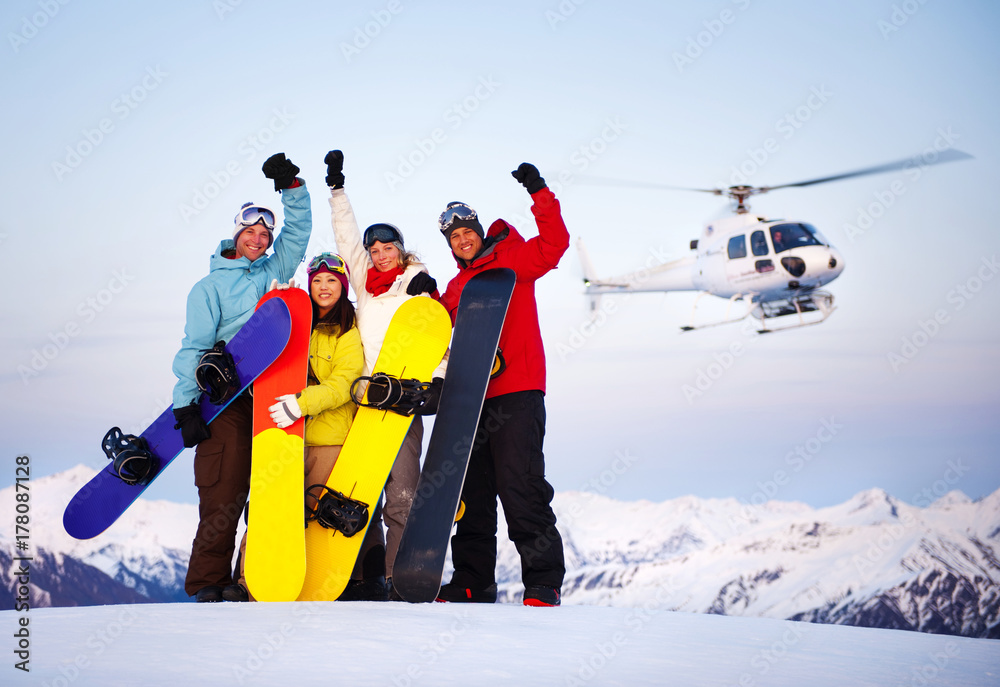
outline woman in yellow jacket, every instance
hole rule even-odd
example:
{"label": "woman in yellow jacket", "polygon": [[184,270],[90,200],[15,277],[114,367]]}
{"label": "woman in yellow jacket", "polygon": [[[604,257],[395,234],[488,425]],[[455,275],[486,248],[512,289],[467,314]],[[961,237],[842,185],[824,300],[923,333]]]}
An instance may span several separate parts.
{"label": "woman in yellow jacket", "polygon": [[308,267],[309,290],[313,305],[313,323],[309,351],[309,385],[297,394],[283,397],[268,410],[278,427],[287,426],[302,416],[306,416],[305,439],[305,486],[325,484],[332,470],[354,418],[357,408],[351,397],[350,388],[354,380],[363,373],[364,355],[353,304],[347,298],[348,273],[346,263],[335,253],[323,253],[312,260]]}
{"label": "woman in yellow jacket", "polygon": [[[309,350],[308,386],[298,393],[281,396],[269,410],[272,419],[279,428],[287,427],[300,417],[306,416],[305,435],[305,487],[326,483],[333,469],[354,418],[357,408],[349,392],[353,381],[363,373],[364,355],[353,304],[347,298],[349,273],[346,263],[335,253],[323,253],[312,260],[308,267],[308,289],[311,297],[313,313]],[[352,585],[362,581],[362,565],[366,552],[375,549],[375,557],[384,557],[384,540],[381,525],[368,527],[358,564],[352,576]],[[227,600],[240,601],[249,600],[241,561],[240,584],[225,588],[223,595]]]}

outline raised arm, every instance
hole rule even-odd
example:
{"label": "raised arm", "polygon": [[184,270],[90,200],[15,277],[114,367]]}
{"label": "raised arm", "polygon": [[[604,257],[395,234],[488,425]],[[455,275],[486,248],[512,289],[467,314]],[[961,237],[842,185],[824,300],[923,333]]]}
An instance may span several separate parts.
{"label": "raised arm", "polygon": [[535,217],[539,235],[526,241],[518,250],[518,276],[530,279],[537,279],[558,265],[559,260],[569,247],[569,233],[563,221],[559,202],[540,176],[537,168],[528,163],[522,163],[511,175],[525,187],[533,199],[532,212]]}
{"label": "raised arm", "polygon": [[310,197],[304,181],[296,176],[300,170],[281,152],[270,157],[261,168],[267,178],[274,180],[275,190],[280,192],[284,211],[284,223],[273,244],[274,253],[266,258],[268,274],[280,282],[288,282],[293,276],[298,266],[303,260],[312,230],[312,223]]}
{"label": "raised arm", "polygon": [[344,157],[342,151],[334,150],[327,153],[324,159],[328,167],[328,175],[326,179],[331,191],[330,205],[332,226],[338,252],[350,267],[350,280],[356,294],[363,293],[367,277],[367,272],[371,264],[369,256],[363,246],[361,232],[351,204],[344,189],[343,161]]}

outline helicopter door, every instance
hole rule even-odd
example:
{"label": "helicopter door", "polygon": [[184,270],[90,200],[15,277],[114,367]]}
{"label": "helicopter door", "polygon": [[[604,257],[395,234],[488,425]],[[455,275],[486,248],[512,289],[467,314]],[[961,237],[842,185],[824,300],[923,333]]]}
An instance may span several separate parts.
{"label": "helicopter door", "polygon": [[752,254],[757,258],[754,262],[755,271],[759,273],[770,272],[774,270],[774,265],[771,259],[764,258],[769,254],[769,248],[766,240],[764,231],[760,230],[755,230],[750,237],[750,243]]}
{"label": "helicopter door", "polygon": [[748,259],[746,236],[742,234],[730,237],[727,246],[726,277],[731,284],[740,284],[755,274],[753,262]]}

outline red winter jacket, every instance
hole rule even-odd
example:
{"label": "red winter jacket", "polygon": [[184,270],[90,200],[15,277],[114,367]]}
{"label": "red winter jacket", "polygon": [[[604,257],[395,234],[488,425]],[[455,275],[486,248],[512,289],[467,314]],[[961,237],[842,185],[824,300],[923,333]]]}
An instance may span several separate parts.
{"label": "red winter jacket", "polygon": [[449,283],[440,301],[447,309],[454,322],[462,289],[475,274],[492,268],[511,268],[516,273],[516,282],[499,342],[507,368],[490,381],[486,394],[488,398],[519,391],[534,390],[545,392],[546,371],[544,351],[539,324],[533,282],[555,267],[569,246],[569,234],[561,217],[559,202],[547,187],[532,195],[534,203],[532,209],[539,231],[538,236],[525,241],[513,226],[499,218],[488,228],[487,241],[494,239],[493,246],[467,266],[457,259],[461,271]]}

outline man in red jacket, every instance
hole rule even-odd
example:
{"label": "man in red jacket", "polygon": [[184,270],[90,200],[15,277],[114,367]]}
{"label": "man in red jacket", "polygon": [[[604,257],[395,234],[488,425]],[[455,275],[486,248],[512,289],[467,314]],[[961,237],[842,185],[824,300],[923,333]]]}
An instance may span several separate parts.
{"label": "man in red jacket", "polygon": [[496,220],[485,235],[475,210],[463,203],[450,203],[439,219],[439,227],[449,243],[460,270],[440,299],[454,320],[463,286],[477,273],[494,268],[511,268],[516,274],[516,282],[499,342],[500,371],[490,380],[461,496],[466,508],[451,543],[455,572],[451,582],[440,589],[440,601],[494,603],[498,594],[495,579],[497,548],[497,496],[503,505],[510,539],[514,542],[521,559],[525,606],[557,606],[560,602],[560,590],[565,572],[562,540],[555,526],[556,520],[550,504],[554,492],[544,475],[543,441],[545,428],[545,360],[533,283],[556,266],[569,245],[569,235],[560,214],[560,205],[533,165],[523,162],[511,175],[531,193],[539,235],[526,241],[503,219]]}

